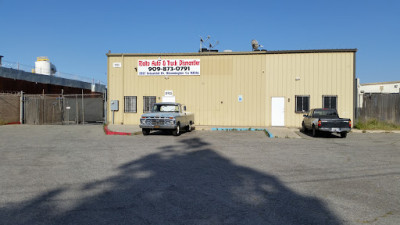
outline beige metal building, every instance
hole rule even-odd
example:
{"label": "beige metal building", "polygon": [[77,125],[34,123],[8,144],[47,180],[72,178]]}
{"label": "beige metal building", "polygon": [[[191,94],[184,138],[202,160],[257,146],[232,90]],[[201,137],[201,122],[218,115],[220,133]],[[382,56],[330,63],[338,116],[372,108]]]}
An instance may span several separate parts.
{"label": "beige metal building", "polygon": [[[195,125],[256,127],[275,126],[300,127],[304,112],[312,108],[328,107],[337,108],[340,116],[353,119],[355,106],[355,57],[357,49],[333,49],[329,50],[262,51],[242,52],[219,52],[141,54],[108,54],[108,99],[107,122],[118,124],[139,124],[141,114],[149,110],[153,102],[160,102],[164,99],[172,99],[187,106],[187,110],[195,113]],[[115,100],[118,100],[118,107],[115,109]]]}

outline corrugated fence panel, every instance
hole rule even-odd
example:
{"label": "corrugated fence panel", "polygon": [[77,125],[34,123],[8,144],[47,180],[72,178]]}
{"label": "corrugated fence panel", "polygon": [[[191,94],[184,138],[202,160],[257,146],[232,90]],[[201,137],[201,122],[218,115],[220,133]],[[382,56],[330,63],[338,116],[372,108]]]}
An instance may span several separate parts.
{"label": "corrugated fence panel", "polygon": [[20,120],[20,95],[18,94],[6,94],[0,93],[0,123],[8,123],[19,122]]}

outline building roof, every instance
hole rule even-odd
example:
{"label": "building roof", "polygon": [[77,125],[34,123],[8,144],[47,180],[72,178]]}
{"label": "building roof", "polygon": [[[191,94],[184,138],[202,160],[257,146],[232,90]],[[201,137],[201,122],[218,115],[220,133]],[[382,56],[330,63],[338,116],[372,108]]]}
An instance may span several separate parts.
{"label": "building roof", "polygon": [[[91,83],[81,81],[77,80],[68,79],[54,76],[38,74],[31,73],[20,70],[12,69],[10,68],[0,67],[0,77],[12,79],[16,80],[20,80],[44,84],[48,84],[69,87],[73,88],[86,89],[91,90],[92,88]],[[101,84],[95,84],[95,92],[106,93],[106,86]]]}
{"label": "building roof", "polygon": [[353,52],[353,53],[357,52],[357,49],[314,49],[312,50],[283,50],[265,51],[255,51],[233,52],[203,52],[181,53],[110,53],[110,52],[106,54],[108,57],[113,56],[158,56],[197,56],[220,55],[245,55],[268,54],[285,54],[308,53],[322,53],[345,52]]}
{"label": "building roof", "polygon": [[368,85],[376,85],[389,84],[393,84],[400,83],[400,81],[390,81],[388,82],[382,82],[368,83],[360,84],[361,86]]}

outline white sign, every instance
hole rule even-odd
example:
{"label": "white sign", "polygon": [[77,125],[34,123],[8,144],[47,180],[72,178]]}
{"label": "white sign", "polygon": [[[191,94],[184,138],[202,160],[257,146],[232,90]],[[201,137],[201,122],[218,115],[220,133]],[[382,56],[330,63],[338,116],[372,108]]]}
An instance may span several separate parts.
{"label": "white sign", "polygon": [[162,102],[175,102],[175,96],[162,96]]}
{"label": "white sign", "polygon": [[122,65],[122,63],[120,62],[115,62],[114,64],[113,62],[113,67],[116,68],[120,68]]}
{"label": "white sign", "polygon": [[138,60],[138,65],[137,67],[139,76],[172,76],[176,75],[181,76],[200,76],[200,59],[155,59],[153,60]]}
{"label": "white sign", "polygon": [[242,102],[243,100],[243,96],[242,95],[238,95],[238,102]]}
{"label": "white sign", "polygon": [[165,90],[165,96],[173,96],[173,91],[171,90]]}

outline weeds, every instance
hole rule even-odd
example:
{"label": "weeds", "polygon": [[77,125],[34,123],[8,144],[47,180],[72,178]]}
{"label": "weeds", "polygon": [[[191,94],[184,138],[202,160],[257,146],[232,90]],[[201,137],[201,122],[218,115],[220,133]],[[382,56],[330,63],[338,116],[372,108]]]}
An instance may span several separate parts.
{"label": "weeds", "polygon": [[381,121],[379,121],[375,119],[370,119],[372,120],[362,121],[357,121],[354,126],[354,128],[362,130],[400,130],[400,125],[397,125],[392,123]]}

